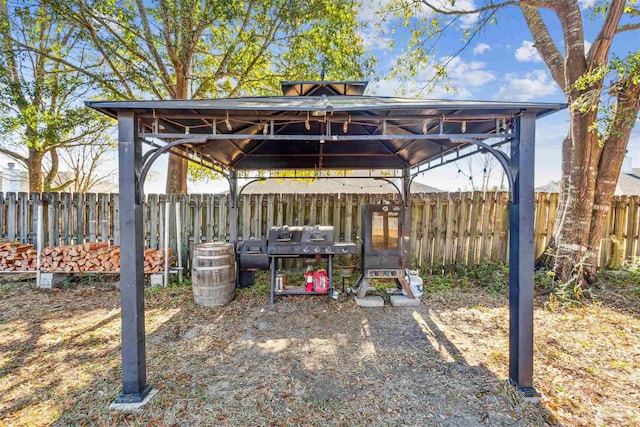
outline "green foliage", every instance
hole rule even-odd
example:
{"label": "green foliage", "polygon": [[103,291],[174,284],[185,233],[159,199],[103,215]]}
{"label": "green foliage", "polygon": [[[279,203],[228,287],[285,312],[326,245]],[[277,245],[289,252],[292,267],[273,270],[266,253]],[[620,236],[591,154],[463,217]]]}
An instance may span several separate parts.
{"label": "green foliage", "polygon": [[100,83],[107,94],[115,98],[141,98],[151,96],[158,98],[197,98],[235,96],[242,94],[270,94],[277,90],[281,79],[318,78],[323,69],[328,78],[359,78],[372,70],[373,59],[366,56],[358,32],[355,1],[309,0],[301,3],[283,0],[249,1],[152,0],[144,3],[128,0],[119,2],[98,0],[51,0],[59,18],[69,20],[82,31],[84,41],[74,49],[75,58],[87,48],[97,52],[93,66],[90,71],[90,77]]}
{"label": "green foliage", "polygon": [[467,290],[475,286],[483,288],[492,293],[505,293],[508,289],[508,267],[501,263],[493,263],[485,260],[477,264],[469,265],[456,265],[444,268],[438,269],[430,275],[423,277],[426,292],[433,292],[455,288]]}
{"label": "green foliage", "polygon": [[613,270],[603,270],[599,275],[599,286],[605,288],[610,288],[615,287],[624,290],[634,298],[640,298],[640,257],[635,258],[627,261],[621,268]]}
{"label": "green foliage", "polygon": [[[456,265],[445,268],[436,269],[434,273],[423,277],[426,292],[434,292],[451,289],[457,289],[468,290],[474,287],[479,287],[484,289],[491,293],[498,294],[507,293],[509,286],[509,267],[502,263],[494,263],[485,260],[477,264],[467,265]],[[543,268],[535,271],[534,276],[534,285],[537,291],[542,292],[558,291],[559,285],[553,272]]]}
{"label": "green foliage", "polygon": [[[43,3],[29,3],[0,1],[0,135],[4,137],[0,147],[4,153],[25,164],[33,161],[35,167],[41,166],[37,160],[55,148],[82,144],[86,136],[102,133],[109,124],[109,119],[81,105],[79,98],[84,97],[89,87],[86,75],[50,58],[55,55],[66,57],[79,40],[79,34],[75,28],[51,19],[51,9]],[[41,170],[30,170],[30,178],[40,180]],[[82,60],[78,66],[83,66]]]}
{"label": "green foliage", "polygon": [[[356,18],[357,6],[356,1],[310,0],[300,2],[285,0],[248,1],[194,0],[105,1],[101,0],[50,0],[57,19],[66,21],[80,32],[81,39],[68,54],[60,55],[59,60],[69,64],[100,86],[105,96],[115,99],[154,98],[166,99],[201,98],[215,98],[246,95],[262,95],[278,93],[280,80],[299,79],[318,79],[323,71],[328,79],[357,79],[373,72],[374,59],[366,54],[358,30],[360,26]],[[197,180],[220,177],[201,167],[190,167],[191,177]],[[88,66],[76,66],[86,58],[85,52],[92,52]]]}
{"label": "green foliage", "polygon": [[[589,131],[597,134],[600,145],[604,146],[609,137],[622,135],[624,129],[633,127],[637,118],[636,111],[632,108],[624,109],[620,108],[619,98],[627,96],[626,89],[632,85],[640,85],[640,51],[634,51],[623,58],[613,55],[610,61],[581,76],[573,86],[582,93],[572,104],[572,108],[576,109],[582,113],[592,110],[598,112],[597,118],[589,127]],[[604,87],[604,93],[608,93],[610,97],[602,97]],[[608,87],[605,80],[610,79]]]}
{"label": "green foliage", "polygon": [[256,276],[255,283],[252,287],[236,289],[238,293],[243,296],[264,296],[270,294],[270,281],[268,273],[257,273]]}

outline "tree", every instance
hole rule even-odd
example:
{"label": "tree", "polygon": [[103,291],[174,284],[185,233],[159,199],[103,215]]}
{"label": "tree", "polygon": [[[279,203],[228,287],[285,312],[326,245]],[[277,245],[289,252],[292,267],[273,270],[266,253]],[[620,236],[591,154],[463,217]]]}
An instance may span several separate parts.
{"label": "tree", "polygon": [[[30,191],[38,192],[50,189],[58,168],[58,150],[62,147],[76,145],[86,136],[106,128],[107,121],[88,109],[78,106],[78,98],[85,95],[88,87],[81,74],[68,68],[46,57],[53,53],[64,55],[78,40],[78,35],[73,28],[60,25],[52,20],[50,8],[44,5],[26,6],[21,2],[13,4],[5,0],[0,0],[0,110],[0,135],[4,136],[0,152],[23,164],[28,170]],[[43,160],[48,154],[51,166],[46,174],[43,170]]]}
{"label": "tree", "polygon": [[[521,0],[487,1],[480,7],[457,7],[455,1],[439,2],[398,0],[393,7],[411,14],[422,23],[420,29],[413,32],[413,48],[403,60],[412,65],[429,60],[434,46],[428,44],[448,28],[457,27],[463,31],[467,44],[482,30],[496,19],[499,10],[509,7],[517,7],[521,10],[537,49],[553,78],[563,91],[570,106],[569,132],[563,142],[561,193],[556,223],[544,262],[553,268],[558,278],[565,281],[576,277],[581,285],[595,281],[597,257],[605,222],[620,171],[629,137],[640,107],[640,53],[636,50],[623,57],[615,56],[611,50],[614,39],[620,33],[640,29],[640,11],[634,1],[616,0],[596,4],[592,18],[601,20],[602,26],[589,51],[585,53],[584,32],[584,18],[577,0]],[[549,12],[560,22],[562,37],[558,46],[552,37],[548,24]],[[473,17],[462,24],[461,17]],[[441,67],[436,75],[441,76],[444,72]],[[416,70],[410,64],[408,70]],[[548,11],[543,16],[541,9]]]}
{"label": "tree", "polygon": [[116,171],[112,169],[108,169],[107,157],[106,156],[113,147],[109,145],[101,142],[97,144],[87,144],[65,150],[60,156],[61,160],[69,171],[60,173],[54,178],[54,182],[60,190],[83,193],[91,192],[95,192],[97,187],[110,182]]}
{"label": "tree", "polygon": [[[488,153],[485,153],[481,155],[471,156],[465,159],[462,165],[455,164],[458,168],[458,173],[468,178],[472,191],[480,191],[485,192],[493,189],[500,190],[504,189],[505,174],[494,156]],[[496,169],[500,177],[500,185],[491,185]]]}
{"label": "tree", "polygon": [[[82,72],[101,85],[107,95],[119,99],[132,99],[146,97],[178,99],[233,96],[241,94],[272,94],[281,79],[317,78],[323,69],[332,78],[360,78],[371,66],[371,60],[363,59],[364,51],[356,31],[358,27],[355,17],[355,1],[309,0],[302,2],[279,0],[232,2],[221,0],[126,0],[119,2],[105,2],[101,0],[48,0],[62,19],[66,19],[82,31],[86,44],[75,46],[80,50],[92,49],[96,57],[94,66],[85,71],[76,65],[76,58],[57,55],[50,56]],[[171,193],[186,193],[187,161],[171,154],[169,162],[166,192]]]}

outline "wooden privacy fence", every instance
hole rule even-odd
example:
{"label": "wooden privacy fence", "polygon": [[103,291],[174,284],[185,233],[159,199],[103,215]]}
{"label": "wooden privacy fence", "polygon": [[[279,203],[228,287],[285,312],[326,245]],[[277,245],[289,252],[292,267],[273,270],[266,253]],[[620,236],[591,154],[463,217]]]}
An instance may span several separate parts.
{"label": "wooden privacy fence", "polygon": [[[413,194],[411,198],[411,226],[412,264],[422,266],[478,263],[482,259],[507,262],[508,248],[508,192],[457,192],[443,193]],[[55,246],[100,241],[119,245],[118,194],[44,193],[0,193],[0,238],[36,244],[37,226],[37,205],[43,203],[44,246]],[[394,194],[253,194],[240,196],[239,215],[239,235],[240,239],[265,238],[271,225],[294,224],[326,224],[335,226],[336,240],[354,241],[361,231],[360,205],[398,199]],[[195,243],[227,239],[228,194],[193,194],[189,195],[147,195],[144,213],[145,247],[160,249],[164,246],[166,217],[169,222],[169,246],[177,252],[176,224],[179,224],[182,260],[189,260]],[[610,209],[599,261],[601,266],[619,267],[625,260],[640,258],[640,196],[615,196]],[[552,232],[558,201],[558,193],[535,193],[535,255],[541,254]],[[177,211],[181,217],[176,222]]]}

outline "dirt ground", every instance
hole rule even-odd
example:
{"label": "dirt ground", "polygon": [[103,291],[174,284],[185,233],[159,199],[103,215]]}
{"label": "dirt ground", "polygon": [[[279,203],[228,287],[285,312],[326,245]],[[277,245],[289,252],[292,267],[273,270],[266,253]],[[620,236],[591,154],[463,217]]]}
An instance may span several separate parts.
{"label": "dirt ground", "polygon": [[49,291],[37,290],[31,281],[0,284],[0,424],[8,426],[78,425],[95,426],[170,426],[174,425],[267,426],[526,426],[559,425],[640,426],[640,323],[637,300],[620,291],[601,290],[597,304],[567,309],[542,296],[536,306],[535,385],[544,395],[539,404],[526,403],[506,382],[508,353],[508,315],[506,294],[490,292],[480,288],[446,289],[423,295],[421,307],[361,309],[345,296],[336,302],[323,297],[286,297],[269,306],[267,296],[244,291],[226,308],[195,307],[189,286],[147,290],[146,297],[148,380],[160,393],[138,413],[109,412],[107,406],[120,391],[119,319],[119,292],[112,284],[95,281]]}

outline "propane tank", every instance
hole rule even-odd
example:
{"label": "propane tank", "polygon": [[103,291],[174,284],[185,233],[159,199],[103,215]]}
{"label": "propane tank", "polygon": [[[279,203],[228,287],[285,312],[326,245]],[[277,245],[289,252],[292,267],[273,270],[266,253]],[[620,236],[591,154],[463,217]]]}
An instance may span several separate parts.
{"label": "propane tank", "polygon": [[322,293],[328,293],[329,284],[329,280],[327,272],[325,269],[318,269],[314,274],[314,288],[315,292]]}
{"label": "propane tank", "polygon": [[[417,274],[417,271],[411,270],[406,270],[405,281],[407,282],[412,293],[415,298],[420,298],[423,293],[424,289],[423,282],[422,278]],[[407,294],[403,287],[402,294],[406,296]]]}
{"label": "propane tank", "polygon": [[304,274],[305,280],[305,288],[306,292],[313,292],[314,280],[314,275],[311,266],[309,265],[306,270]]}

